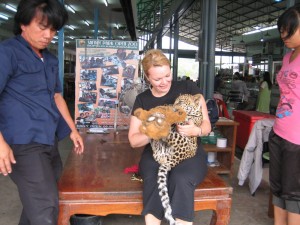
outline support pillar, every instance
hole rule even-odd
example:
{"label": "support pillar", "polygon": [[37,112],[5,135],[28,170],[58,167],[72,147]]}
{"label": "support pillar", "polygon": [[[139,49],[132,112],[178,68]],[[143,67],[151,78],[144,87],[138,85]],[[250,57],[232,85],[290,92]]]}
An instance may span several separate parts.
{"label": "support pillar", "polygon": [[178,50],[179,32],[179,20],[177,11],[174,15],[174,46],[173,63],[173,80],[176,81],[177,81],[178,73]]}
{"label": "support pillar", "polygon": [[[63,28],[59,30],[58,35],[58,51],[59,69],[59,77],[62,88],[62,93],[63,95],[64,79],[64,28]],[[64,0],[60,0],[61,3],[64,4]]]}

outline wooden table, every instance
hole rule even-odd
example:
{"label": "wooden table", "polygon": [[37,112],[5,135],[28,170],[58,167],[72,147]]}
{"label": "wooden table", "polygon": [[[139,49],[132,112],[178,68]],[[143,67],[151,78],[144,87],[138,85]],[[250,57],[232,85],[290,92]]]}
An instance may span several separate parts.
{"label": "wooden table", "polygon": [[[132,149],[128,142],[126,131],[122,131],[117,134],[113,133],[105,134],[82,134],[85,142],[85,152],[82,156],[75,155],[72,150],[67,159],[62,176],[59,182],[59,188],[60,208],[58,225],[68,225],[71,215],[78,214],[84,214],[104,216],[110,214],[117,214],[140,215],[142,210],[142,184],[137,181],[130,181],[131,174],[125,174],[124,169],[138,163],[143,149]],[[229,224],[232,188],[226,185],[222,179],[211,170],[203,183],[199,186],[195,192],[195,211],[209,209],[214,210],[211,225],[225,225]]]}

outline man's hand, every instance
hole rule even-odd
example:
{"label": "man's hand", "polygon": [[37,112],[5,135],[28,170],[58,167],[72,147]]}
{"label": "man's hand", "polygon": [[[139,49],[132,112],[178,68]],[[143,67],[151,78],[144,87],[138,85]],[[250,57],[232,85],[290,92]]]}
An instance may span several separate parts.
{"label": "man's hand", "polygon": [[11,164],[15,164],[16,162],[15,158],[14,157],[12,149],[9,146],[6,142],[1,142],[0,147],[0,174],[2,174],[5,176],[6,176],[13,171],[12,170]]}
{"label": "man's hand", "polygon": [[74,151],[78,154],[82,154],[84,151],[84,147],[83,140],[78,131],[76,130],[77,131],[72,131],[70,135],[71,140],[73,141],[74,147]]}

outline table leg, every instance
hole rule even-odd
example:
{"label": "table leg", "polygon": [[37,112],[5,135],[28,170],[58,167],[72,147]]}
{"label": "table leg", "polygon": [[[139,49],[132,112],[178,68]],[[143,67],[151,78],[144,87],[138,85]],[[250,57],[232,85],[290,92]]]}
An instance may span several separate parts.
{"label": "table leg", "polygon": [[219,200],[217,203],[216,211],[215,209],[213,212],[213,214],[211,220],[210,225],[228,225],[230,220],[231,201],[231,199],[228,199],[226,200]]}
{"label": "table leg", "polygon": [[60,205],[59,208],[58,224],[59,225],[69,225],[70,218],[69,211],[69,207],[65,205]]}

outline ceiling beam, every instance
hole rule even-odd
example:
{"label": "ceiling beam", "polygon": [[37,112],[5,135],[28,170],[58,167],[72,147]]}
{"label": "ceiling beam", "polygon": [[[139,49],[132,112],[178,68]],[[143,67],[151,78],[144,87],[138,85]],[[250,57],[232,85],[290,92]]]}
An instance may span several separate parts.
{"label": "ceiling beam", "polygon": [[137,40],[137,38],[135,26],[135,22],[134,17],[133,10],[131,2],[131,0],[120,0],[120,3],[122,7],[123,11],[127,26],[127,29],[131,37],[132,42]]}
{"label": "ceiling beam", "polygon": [[[151,37],[147,43],[144,48],[144,50],[148,49],[151,44],[154,43],[155,40],[157,36],[160,32],[162,32],[164,27],[169,24],[170,20],[172,20],[172,16],[176,13],[174,12],[181,12],[179,13],[182,17],[185,11],[186,13],[186,9],[187,9],[193,4],[195,0],[177,0],[171,3],[173,4],[170,7],[170,9],[165,17],[165,14],[164,17],[163,21],[160,21],[158,25],[155,28]],[[183,14],[180,13],[183,12]]]}

